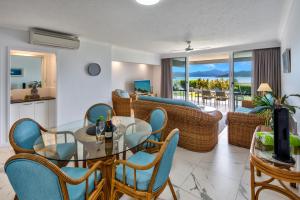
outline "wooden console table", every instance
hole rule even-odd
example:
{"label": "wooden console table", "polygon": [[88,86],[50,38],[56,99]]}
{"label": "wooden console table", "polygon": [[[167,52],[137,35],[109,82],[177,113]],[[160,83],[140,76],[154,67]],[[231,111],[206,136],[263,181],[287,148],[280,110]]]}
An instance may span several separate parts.
{"label": "wooden console table", "polygon": [[[292,155],[296,161],[295,165],[290,165],[276,160],[272,157],[273,149],[267,148],[262,145],[261,142],[256,139],[256,132],[263,131],[268,131],[270,130],[263,126],[258,126],[255,131],[252,141],[250,151],[250,159],[251,181],[251,200],[257,200],[261,191],[266,189],[281,193],[282,194],[293,200],[300,200],[299,187],[298,190],[296,185],[300,183],[300,149],[292,149]],[[268,179],[263,181],[257,182],[255,179],[255,170],[260,173],[264,174],[269,177]],[[279,184],[275,185],[274,182],[279,181]],[[295,186],[294,190],[291,186]]]}

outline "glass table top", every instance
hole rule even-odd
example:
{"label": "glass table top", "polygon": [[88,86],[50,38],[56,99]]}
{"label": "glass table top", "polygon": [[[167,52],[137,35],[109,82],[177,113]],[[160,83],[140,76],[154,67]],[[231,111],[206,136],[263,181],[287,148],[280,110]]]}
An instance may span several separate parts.
{"label": "glass table top", "polygon": [[52,129],[48,132],[44,132],[35,142],[34,147],[34,151],[39,155],[51,160],[62,161],[84,161],[102,158],[123,153],[140,145],[148,139],[152,131],[150,124],[143,120],[135,118],[129,117],[114,116],[111,121],[116,128],[113,134],[113,139],[108,139],[102,138],[102,140],[97,140],[95,135],[87,135],[86,130],[94,125],[84,125],[84,120],[76,121],[62,125]]}
{"label": "glass table top", "polygon": [[[252,144],[253,143],[251,147],[251,155],[256,157],[260,159],[269,164],[282,169],[286,169],[292,172],[300,173],[300,148],[298,147],[291,147],[290,156],[294,159],[295,163],[293,164],[279,161],[273,157],[274,155],[274,146],[266,146],[261,143],[255,135],[253,137],[254,142],[253,140]],[[258,128],[257,128],[256,132],[259,131],[265,131],[267,132],[271,130],[263,126],[262,126]]]}

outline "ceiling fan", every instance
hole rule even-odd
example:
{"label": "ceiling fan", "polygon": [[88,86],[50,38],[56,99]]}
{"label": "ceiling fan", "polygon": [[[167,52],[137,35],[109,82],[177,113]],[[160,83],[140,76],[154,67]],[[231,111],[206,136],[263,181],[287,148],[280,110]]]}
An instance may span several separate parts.
{"label": "ceiling fan", "polygon": [[211,48],[209,47],[197,48],[193,48],[191,45],[191,41],[186,41],[187,45],[188,46],[184,49],[178,50],[174,50],[171,52],[189,52],[197,50],[202,50]]}

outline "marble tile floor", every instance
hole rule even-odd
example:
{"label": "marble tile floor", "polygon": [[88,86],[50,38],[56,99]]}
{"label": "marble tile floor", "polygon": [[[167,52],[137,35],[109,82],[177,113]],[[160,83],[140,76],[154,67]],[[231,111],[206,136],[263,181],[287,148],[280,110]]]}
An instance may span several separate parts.
{"label": "marble tile floor", "polygon": [[[249,158],[249,150],[229,145],[227,142],[227,128],[220,134],[219,143],[213,151],[206,153],[199,153],[193,152],[180,148],[177,149],[170,177],[176,191],[179,200],[246,200],[250,199],[250,174],[248,156]],[[14,193],[3,170],[3,166],[8,157],[14,154],[10,148],[0,148],[0,199],[12,200],[14,196]],[[270,191],[263,191],[260,196],[260,199],[267,200],[285,200],[287,198],[277,193]],[[159,197],[160,200],[169,200],[173,199],[170,191],[167,186],[165,190]],[[131,198],[123,195],[122,200],[131,200]]]}

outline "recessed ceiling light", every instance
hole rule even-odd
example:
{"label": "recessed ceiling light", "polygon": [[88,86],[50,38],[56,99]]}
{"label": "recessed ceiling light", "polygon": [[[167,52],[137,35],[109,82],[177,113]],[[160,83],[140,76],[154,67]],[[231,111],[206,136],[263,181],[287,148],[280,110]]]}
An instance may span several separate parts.
{"label": "recessed ceiling light", "polygon": [[152,5],[156,4],[161,0],[137,0],[135,1],[143,5]]}

